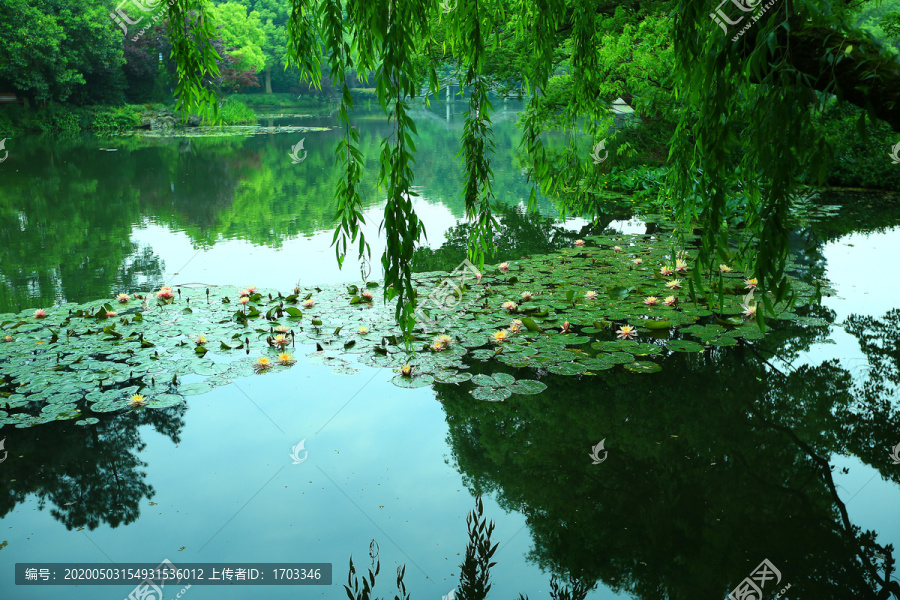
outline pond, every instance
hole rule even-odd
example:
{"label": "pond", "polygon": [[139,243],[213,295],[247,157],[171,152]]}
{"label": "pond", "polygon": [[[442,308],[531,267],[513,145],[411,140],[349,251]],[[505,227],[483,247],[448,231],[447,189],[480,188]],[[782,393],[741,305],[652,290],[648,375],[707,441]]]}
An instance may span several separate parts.
{"label": "pond", "polygon": [[[224,331],[249,325],[234,313],[283,307],[296,285],[299,308],[308,292],[322,307],[343,306],[380,278],[380,195],[376,186],[377,164],[366,165],[365,216],[374,259],[362,263],[351,256],[339,271],[333,252],[333,151],[338,135],[331,116],[271,117],[253,135],[60,139],[20,138],[0,169],[1,309],[4,330],[30,343],[46,331],[20,322],[38,308],[70,325],[64,311],[114,302],[117,293],[146,294],[171,285],[177,297],[144,318],[175,314],[191,326],[167,324],[152,341],[166,369],[131,362],[143,375],[179,379],[172,405],[141,408],[78,404],[78,417],[60,412],[37,420],[53,391],[39,361],[45,349],[2,348],[0,511],[3,598],[126,598],[134,586],[16,586],[12,563],[332,563],[331,587],[191,586],[183,598],[339,598],[352,556],[359,575],[371,565],[370,542],[376,539],[381,569],[375,591],[393,598],[396,567],[406,565],[404,584],[414,600],[445,597],[458,585],[468,540],[466,518],[482,495],[485,519],[495,522],[491,597],[550,598],[551,576],[597,584],[586,598],[723,598],[755,572],[767,597],[806,598],[875,598],[887,551],[875,545],[900,544],[900,436],[897,399],[900,282],[885,275],[886,259],[900,248],[898,199],[850,191],[826,194],[795,216],[792,240],[797,286],[827,279],[822,303],[783,312],[763,337],[741,324],[738,294],[720,311],[735,318],[680,331],[676,316],[712,319],[695,306],[655,314],[672,322],[672,334],[643,330],[631,347],[612,332],[642,308],[630,269],[606,268],[622,251],[658,260],[666,218],[634,214],[627,198],[596,221],[562,216],[550,200],[539,197],[536,215],[523,210],[531,191],[521,171],[515,106],[495,115],[494,188],[502,207],[497,256],[485,264],[484,280],[504,292],[485,299],[494,310],[538,276],[561,283],[544,305],[561,320],[521,305],[511,313],[542,326],[505,343],[489,342],[480,312],[450,330],[459,350],[423,359],[411,385],[378,355],[378,345],[354,334],[359,324],[388,335],[380,288],[361,313],[332,312],[290,341],[296,364],[254,375],[248,363],[225,377],[225,367],[251,349],[225,351]],[[418,110],[417,207],[429,238],[414,260],[420,272],[451,271],[463,260],[466,232],[457,153],[462,120],[439,107]],[[220,336],[203,361],[219,382],[204,386],[190,342],[166,347],[164,339],[196,335],[208,289],[236,304],[222,306],[228,325],[206,324]],[[573,272],[588,281],[595,270],[606,309],[592,326],[587,302],[564,296]],[[366,156],[374,156],[391,129],[383,117],[357,118]],[[70,362],[64,374],[104,389],[104,382]],[[123,304],[121,331],[135,323],[139,299]],[[264,291],[242,310],[237,303],[247,285]],[[777,570],[767,578],[756,569],[765,561]],[[587,358],[579,344],[602,350]],[[99,336],[84,347],[103,349]],[[445,276],[422,275],[432,285]],[[169,585],[165,599],[182,593]]]}

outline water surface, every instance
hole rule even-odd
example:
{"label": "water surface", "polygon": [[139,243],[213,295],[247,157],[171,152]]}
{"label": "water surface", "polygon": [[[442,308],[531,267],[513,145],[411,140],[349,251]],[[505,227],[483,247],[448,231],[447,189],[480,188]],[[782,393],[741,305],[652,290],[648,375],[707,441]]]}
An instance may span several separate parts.
{"label": "water surface", "polygon": [[[800,223],[791,240],[812,274],[828,276],[838,292],[808,313],[831,324],[779,323],[771,335],[752,344],[662,357],[663,372],[643,376],[618,369],[583,378],[508,371],[549,384],[545,393],[496,403],[473,401],[467,386],[444,384],[408,391],[391,385],[392,371],[365,366],[348,376],[303,358],[315,348],[296,348],[301,362],[286,372],[240,380],[171,409],[103,416],[98,424],[81,428],[69,421],[28,429],[2,428],[8,459],[0,463],[1,587],[4,598],[125,599],[131,587],[23,587],[12,584],[13,562],[332,562],[333,587],[244,589],[194,586],[185,598],[339,598],[351,553],[358,567],[367,567],[369,540],[378,540],[383,569],[375,590],[392,598],[395,568],[403,563],[412,599],[439,598],[456,586],[467,539],[465,519],[476,493],[484,494],[486,516],[496,522],[492,597],[548,598],[551,573],[599,583],[587,598],[723,598],[765,558],[780,570],[788,598],[875,598],[870,565],[881,562],[840,515],[843,502],[850,525],[875,532],[880,545],[900,543],[900,465],[892,465],[891,448],[899,443],[897,394],[897,280],[883,275],[885,260],[900,244],[896,204],[839,194],[821,202],[846,204],[837,214]],[[308,284],[359,281],[359,263],[351,259],[340,272],[332,255],[334,149],[337,133],[273,133],[259,136],[198,139],[19,139],[2,169],[0,204],[0,313],[184,283],[255,285],[289,290],[298,280]],[[466,233],[457,152],[461,121],[438,108],[418,114],[417,206],[429,237],[415,259],[421,270],[454,267],[461,258]],[[541,199],[537,216],[520,210],[531,190],[523,178],[513,113],[496,118],[495,191],[502,202],[499,260],[567,247],[578,237],[607,228],[641,232],[643,224],[618,208],[593,225],[583,219],[562,220],[550,200]],[[376,164],[369,162],[364,196],[374,278],[379,275],[377,230],[383,199],[375,184]],[[391,130],[383,118],[358,120],[364,150],[373,158]],[[609,458],[595,466],[587,455],[604,438]],[[289,450],[304,439],[309,459],[294,465]],[[302,136],[308,156],[294,165],[288,154]],[[328,117],[301,121],[329,125]],[[472,373],[486,369],[473,359]]]}

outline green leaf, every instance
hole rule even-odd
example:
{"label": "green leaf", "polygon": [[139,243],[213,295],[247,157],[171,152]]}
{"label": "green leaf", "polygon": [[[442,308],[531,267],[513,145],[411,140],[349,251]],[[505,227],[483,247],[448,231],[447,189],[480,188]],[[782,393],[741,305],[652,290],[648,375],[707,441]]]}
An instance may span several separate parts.
{"label": "green leaf", "polygon": [[477,387],[470,392],[474,398],[479,400],[496,402],[505,400],[511,396],[512,392],[506,388],[501,388]]}
{"label": "green leaf", "polygon": [[541,393],[547,389],[547,385],[539,381],[529,380],[519,380],[509,387],[509,389],[513,394],[528,395],[535,395]]}

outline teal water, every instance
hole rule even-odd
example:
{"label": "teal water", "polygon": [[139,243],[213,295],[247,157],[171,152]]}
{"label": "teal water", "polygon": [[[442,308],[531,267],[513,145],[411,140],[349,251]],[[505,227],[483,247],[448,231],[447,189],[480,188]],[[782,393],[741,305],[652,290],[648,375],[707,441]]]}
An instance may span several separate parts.
{"label": "teal water", "polygon": [[[382,569],[375,591],[392,598],[396,566],[406,564],[406,585],[413,599],[443,597],[456,586],[467,539],[465,517],[480,492],[498,544],[491,597],[548,598],[551,572],[598,584],[587,598],[723,598],[765,558],[780,570],[786,598],[875,598],[880,550],[868,548],[840,515],[843,502],[850,525],[875,532],[880,545],[900,543],[900,468],[889,456],[900,440],[897,403],[900,283],[885,274],[886,259],[900,247],[900,220],[895,202],[846,193],[821,200],[843,208],[799,222],[793,245],[810,269],[829,278],[838,292],[810,313],[829,324],[785,323],[759,343],[662,357],[663,372],[643,376],[619,370],[582,378],[530,373],[550,386],[543,394],[494,403],[474,401],[464,386],[441,384],[410,391],[391,385],[392,371],[357,365],[358,374],[339,375],[302,357],[315,348],[297,349],[298,364],[287,372],[239,380],[172,409],[108,415],[88,428],[63,421],[29,429],[2,428],[8,458],[0,464],[0,588],[3,598],[126,598],[131,587],[26,587],[13,585],[14,562],[331,562],[335,584],[327,588],[193,586],[184,598],[340,598],[351,554],[359,569],[368,566],[369,541],[378,540]],[[16,140],[0,170],[1,312],[106,297],[113,293],[188,283],[253,285],[278,288],[359,280],[359,264],[351,260],[339,272],[330,247],[334,206],[330,186],[335,133],[274,133],[244,138]],[[418,181],[429,246],[416,257],[421,269],[451,268],[459,262],[465,232],[456,153],[461,122],[437,109],[419,114]],[[549,200],[539,202],[540,216],[515,210],[530,194],[516,152],[518,138],[511,113],[496,123],[495,191],[506,204],[498,260],[551,251],[597,229],[644,230],[626,210],[616,210],[595,226],[582,219],[562,220]],[[389,126],[375,117],[358,121],[364,146],[373,157]],[[366,194],[368,230],[375,241],[381,203],[370,162]],[[588,453],[603,438],[609,458],[594,466]],[[303,137],[308,157],[294,165],[287,153]],[[308,460],[293,465],[290,448],[305,439]],[[327,116],[298,122],[329,125]]]}

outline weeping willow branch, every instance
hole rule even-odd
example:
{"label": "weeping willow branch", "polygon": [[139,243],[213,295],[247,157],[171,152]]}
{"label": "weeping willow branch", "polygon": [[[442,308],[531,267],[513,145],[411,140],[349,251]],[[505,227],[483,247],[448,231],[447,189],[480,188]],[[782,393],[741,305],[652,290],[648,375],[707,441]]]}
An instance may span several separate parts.
{"label": "weeping willow branch", "polygon": [[218,103],[214,92],[205,84],[219,77],[219,68],[217,62],[221,57],[213,46],[211,40],[216,39],[215,26],[205,11],[206,5],[204,0],[176,0],[169,8],[169,35],[172,46],[172,54],[175,58],[177,76],[176,93],[179,108],[184,118],[193,111],[214,123],[218,117]]}

